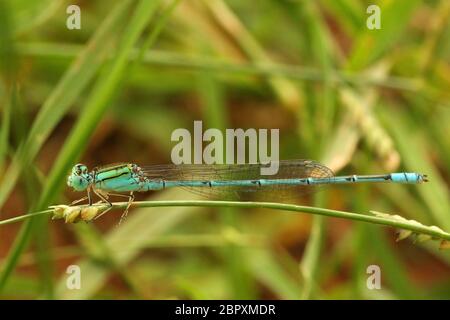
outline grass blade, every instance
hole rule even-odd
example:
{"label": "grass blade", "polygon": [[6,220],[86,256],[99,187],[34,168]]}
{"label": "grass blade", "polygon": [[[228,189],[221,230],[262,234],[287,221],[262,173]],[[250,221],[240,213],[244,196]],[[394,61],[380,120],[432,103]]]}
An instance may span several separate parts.
{"label": "grass blade", "polygon": [[80,52],[77,58],[72,64],[44,103],[35,120],[25,142],[18,150],[0,183],[0,208],[1,208],[11,192],[22,170],[30,164],[44,143],[61,119],[87,86],[92,79],[110,51],[110,47],[117,33],[117,26],[124,17],[127,7],[131,4],[131,0],[122,1],[122,2],[114,8],[92,37],[85,49]]}
{"label": "grass blade", "polygon": [[[71,165],[73,160],[79,156],[84,148],[86,139],[93,131],[107,108],[107,104],[114,93],[117,85],[123,75],[127,65],[128,60],[128,56],[148,21],[157,8],[159,1],[150,2],[146,1],[141,1],[136,8],[135,13],[124,32],[116,57],[110,63],[108,67],[98,80],[89,99],[86,104],[85,109],[89,112],[84,112],[78,121],[60,153],[58,158],[47,180],[43,191],[39,201],[38,208],[42,208],[48,206],[61,188],[64,177]],[[20,233],[15,242],[7,259],[4,267],[0,274],[0,290],[2,289],[9,275],[12,271],[17,262],[19,256],[26,246],[33,224],[33,218],[22,227]]]}

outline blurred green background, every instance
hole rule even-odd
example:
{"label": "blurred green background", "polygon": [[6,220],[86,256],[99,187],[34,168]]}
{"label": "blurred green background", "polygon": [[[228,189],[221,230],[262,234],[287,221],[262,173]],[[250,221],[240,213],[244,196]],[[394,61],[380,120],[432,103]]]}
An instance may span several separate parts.
{"label": "blurred green background", "polygon": [[[124,161],[146,165],[170,162],[171,134],[175,128],[192,128],[194,120],[203,120],[204,128],[279,128],[281,159],[309,158],[321,161],[339,174],[366,174],[396,171],[418,171],[429,175],[430,182],[420,186],[366,185],[327,188],[304,204],[366,214],[371,210],[393,213],[450,231],[450,211],[448,181],[450,165],[450,1],[412,0],[373,1],[345,0],[296,1],[290,0],[171,0],[111,1],[1,0],[0,5],[0,220],[81,198],[64,185],[71,166],[80,161],[90,166]],[[132,209],[125,224],[116,227],[121,212],[113,211],[94,223],[69,225],[41,216],[0,227],[0,298],[53,299],[373,299],[450,299],[450,253],[438,250],[436,243],[395,242],[395,231],[384,227],[264,209],[171,208]],[[368,290],[366,267],[374,264],[381,267],[382,290]],[[381,9],[381,30],[368,30],[366,8],[375,2]],[[68,30],[66,7],[76,3],[81,9],[81,30]],[[81,267],[81,290],[69,290],[66,286],[68,265]],[[193,195],[172,191],[141,195],[138,199],[197,199]]]}

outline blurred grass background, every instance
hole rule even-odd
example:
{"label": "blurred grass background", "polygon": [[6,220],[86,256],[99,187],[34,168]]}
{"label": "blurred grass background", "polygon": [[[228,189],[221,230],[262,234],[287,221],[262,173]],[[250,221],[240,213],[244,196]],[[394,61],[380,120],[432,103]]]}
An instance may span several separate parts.
{"label": "blurred grass background", "polygon": [[[390,171],[416,171],[428,174],[431,182],[418,186],[374,185],[330,188],[311,199],[309,205],[364,213],[372,210],[393,213],[450,231],[450,209],[448,189],[450,162],[450,1],[401,0],[387,1],[333,0],[307,1],[270,0],[250,1],[226,0],[151,0],[132,1],[1,0],[0,5],[0,219],[4,219],[82,197],[65,187],[65,177],[74,163],[81,161],[90,167],[119,161],[149,164],[170,163],[171,132],[178,127],[191,128],[194,120],[203,120],[204,128],[280,128],[280,157],[284,159],[307,158],[320,160],[339,174],[366,174]],[[173,207],[133,209],[126,223],[115,229],[120,212],[109,214],[92,224],[65,225],[40,216],[0,228],[0,298],[95,299],[204,299],[374,299],[450,299],[450,254],[436,249],[436,244],[395,243],[395,231],[371,225],[260,209],[253,210]],[[366,29],[366,9],[373,1],[381,7],[381,30]],[[368,290],[366,268],[373,263],[382,267],[382,290]],[[66,289],[67,266],[77,263],[82,271],[81,290]],[[66,29],[67,5],[76,3],[81,9],[81,30]],[[149,195],[140,195],[140,199],[194,199],[194,196],[171,190]]]}

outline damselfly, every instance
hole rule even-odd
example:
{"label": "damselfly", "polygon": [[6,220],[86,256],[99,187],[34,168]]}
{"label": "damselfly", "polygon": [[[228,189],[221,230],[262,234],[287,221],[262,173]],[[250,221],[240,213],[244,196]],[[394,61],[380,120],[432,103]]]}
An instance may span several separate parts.
{"label": "damselfly", "polygon": [[266,200],[275,194],[291,191],[299,195],[305,194],[315,190],[317,186],[329,184],[347,184],[380,182],[417,184],[427,181],[427,176],[422,174],[405,172],[376,175],[360,175],[334,176],[332,170],[317,162],[310,160],[287,160],[278,162],[278,172],[272,176],[261,175],[261,168],[270,166],[263,164],[221,165],[155,165],[142,168],[135,164],[125,163],[109,165],[95,168],[89,173],[87,166],[80,164],[75,165],[67,180],[67,185],[78,191],[87,190],[87,196],[72,203],[73,204],[88,200],[89,205],[93,205],[91,193],[95,194],[110,207],[95,218],[98,218],[112,208],[109,196],[128,197],[128,204],[121,218],[125,217],[134,199],[134,192],[143,192],[176,187],[180,187],[202,195],[216,196],[220,199],[240,198],[251,193],[263,195]]}

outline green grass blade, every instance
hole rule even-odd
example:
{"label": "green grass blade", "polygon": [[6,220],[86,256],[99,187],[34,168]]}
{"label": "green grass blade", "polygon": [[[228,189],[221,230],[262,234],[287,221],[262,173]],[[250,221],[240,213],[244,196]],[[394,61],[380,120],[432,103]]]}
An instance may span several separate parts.
{"label": "green grass blade", "polygon": [[133,19],[130,21],[125,31],[116,56],[109,64],[102,73],[94,86],[85,106],[82,111],[79,118],[53,166],[52,170],[47,179],[40,201],[40,207],[48,206],[54,197],[64,185],[65,176],[72,165],[86,147],[86,142],[97,126],[109,106],[111,99],[116,94],[117,87],[125,73],[129,60],[128,60],[131,50],[150,18],[156,11],[159,1],[147,2],[149,1],[141,1],[135,11]]}
{"label": "green grass blade", "polygon": [[[196,207],[194,206],[217,208],[217,207],[240,208],[263,208],[280,210],[284,210],[288,212],[294,212],[314,214],[323,216],[339,218],[387,226],[394,228],[409,230],[415,233],[429,235],[434,238],[444,240],[450,240],[450,233],[447,232],[435,226],[427,226],[413,220],[408,220],[400,216],[383,213],[375,211],[371,211],[371,215],[367,214],[357,213],[306,206],[282,203],[260,202],[219,201],[197,200],[174,200],[172,201],[137,201],[133,202],[133,206],[137,208],[154,207],[174,207],[179,206]],[[30,219],[30,217],[50,215],[55,214],[55,208],[44,210],[0,221],[0,225],[13,223]],[[112,202],[112,209],[125,209],[128,204],[127,202]],[[106,204],[91,205],[99,210],[106,210]],[[87,206],[78,206],[82,208]]]}
{"label": "green grass blade", "polygon": [[14,34],[17,36],[31,31],[40,27],[54,15],[64,11],[64,0],[50,0],[32,1],[32,2],[25,0],[6,0],[11,6],[14,20],[16,21],[14,29]]}
{"label": "green grass blade", "polygon": [[[48,206],[58,193],[64,183],[64,178],[74,159],[80,156],[82,150],[86,147],[85,142],[89,136],[93,131],[107,108],[109,100],[114,93],[118,84],[126,69],[129,54],[151,16],[155,12],[159,2],[141,1],[136,8],[135,13],[123,34],[117,55],[110,63],[107,69],[105,70],[97,81],[92,93],[87,102],[85,108],[88,112],[83,113],[71,133],[59,155],[53,168],[50,173],[39,201],[38,207],[41,208]],[[22,227],[20,235],[16,240],[13,246],[3,269],[0,274],[0,291],[9,276],[17,262],[18,258],[28,242],[29,234],[33,226],[33,220],[30,220]]]}
{"label": "green grass blade", "polygon": [[272,291],[281,299],[292,299],[290,300],[298,299],[301,295],[300,285],[300,280],[289,274],[286,271],[281,264],[278,256],[275,255],[268,250],[258,249],[247,249],[244,251],[246,254],[245,264],[249,266],[247,267],[255,277]]}
{"label": "green grass blade", "polygon": [[[426,143],[422,132],[412,127],[412,124],[405,113],[393,112],[391,107],[389,114],[384,113],[380,113],[381,118],[392,134],[402,158],[405,168],[409,171],[420,171],[429,176],[430,182],[417,190],[424,202],[426,203],[435,222],[444,228],[450,229],[450,206],[448,189],[444,180],[439,171],[430,159],[430,150],[426,150]],[[415,128],[420,125],[416,124]]]}
{"label": "green grass blade", "polygon": [[10,127],[11,121],[11,110],[13,107],[13,103],[14,97],[13,97],[15,90],[11,90],[8,94],[7,100],[3,107],[1,111],[2,115],[1,119],[0,138],[0,174],[3,174],[4,163],[8,152],[9,146]]}
{"label": "green grass blade", "polygon": [[124,17],[127,7],[131,4],[131,0],[124,0],[114,8],[93,36],[84,50],[80,52],[77,58],[72,64],[44,103],[37,116],[28,135],[27,139],[22,147],[18,150],[0,183],[0,209],[10,194],[20,175],[23,169],[29,165],[53,130],[71,106],[76,100],[92,79],[100,66],[110,52],[110,46],[117,34],[117,26]]}
{"label": "green grass blade", "polygon": [[[177,68],[202,72],[207,71],[217,74],[241,74],[251,76],[255,75],[262,76],[277,76],[299,81],[323,82],[326,80],[333,84],[348,84],[378,86],[382,88],[390,88],[398,90],[413,91],[417,91],[420,87],[420,83],[417,78],[413,78],[394,76],[387,76],[382,79],[365,74],[350,73],[344,70],[338,69],[330,69],[330,75],[326,76],[320,68],[309,66],[293,65],[271,62],[247,62],[235,62],[204,55],[199,55],[186,54],[163,50],[152,50],[144,53],[142,60],[146,64],[171,68]],[[34,42],[36,43],[19,43],[17,46],[18,53],[27,56],[66,58],[71,58],[77,55],[82,48],[81,45]],[[134,54],[129,58],[135,60],[139,55],[138,51],[134,49]]]}
{"label": "green grass blade", "polygon": [[357,37],[351,53],[351,57],[349,61],[349,69],[354,70],[364,68],[371,64],[395,45],[402,35],[414,11],[420,2],[420,0],[397,0],[393,1],[385,1],[380,5],[381,17],[381,29],[377,30],[371,30],[367,28],[365,24],[360,26],[361,33]]}

